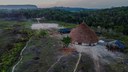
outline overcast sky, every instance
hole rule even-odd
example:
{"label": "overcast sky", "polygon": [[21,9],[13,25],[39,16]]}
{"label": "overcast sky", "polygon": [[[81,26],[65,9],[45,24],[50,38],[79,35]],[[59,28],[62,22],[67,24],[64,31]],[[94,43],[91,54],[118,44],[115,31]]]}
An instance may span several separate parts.
{"label": "overcast sky", "polygon": [[49,7],[59,6],[72,7],[76,7],[91,8],[105,8],[114,7],[123,6],[127,6],[128,4],[128,0],[0,0],[0,5],[18,5],[25,4],[29,4],[38,5],[36,6],[44,8]]}

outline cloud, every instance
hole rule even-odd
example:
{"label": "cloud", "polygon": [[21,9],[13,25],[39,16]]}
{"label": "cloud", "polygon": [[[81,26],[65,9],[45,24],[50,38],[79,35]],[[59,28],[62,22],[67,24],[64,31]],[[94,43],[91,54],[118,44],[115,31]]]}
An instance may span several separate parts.
{"label": "cloud", "polygon": [[72,7],[79,7],[92,8],[106,8],[104,7],[108,8],[106,7],[119,6],[127,6],[128,2],[128,0],[61,0],[52,5],[57,6],[65,6],[69,7],[67,6]]}
{"label": "cloud", "polygon": [[0,0],[0,4],[7,4],[5,5],[10,4],[31,4],[38,5],[40,7],[49,7],[58,6],[73,7],[77,7],[92,8],[105,8],[115,6],[113,7],[118,6],[127,6],[128,4],[128,0]]}

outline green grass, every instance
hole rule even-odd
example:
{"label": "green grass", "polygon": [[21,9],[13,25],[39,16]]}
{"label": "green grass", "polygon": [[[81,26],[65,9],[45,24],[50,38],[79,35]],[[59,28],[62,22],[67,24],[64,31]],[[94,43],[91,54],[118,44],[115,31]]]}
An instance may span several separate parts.
{"label": "green grass", "polygon": [[8,21],[0,20],[0,29],[13,29],[11,27],[14,25],[20,25],[25,27],[26,28],[30,28],[30,27],[32,23],[33,22],[27,21],[20,21],[22,22],[16,21]]}
{"label": "green grass", "polygon": [[[43,72],[46,72],[51,65],[56,61],[56,57],[58,49],[61,48],[60,45],[59,43],[58,45],[58,40],[48,37],[43,37],[39,38],[37,37],[33,37],[32,41],[30,42],[28,47],[27,48],[24,52],[23,54],[24,56],[22,61],[23,62],[19,64],[17,68],[16,72],[33,72],[38,69]],[[33,63],[32,62],[30,66],[26,67],[29,62],[33,61],[35,61],[32,59],[35,57],[39,57],[40,59],[35,62],[37,62],[39,63],[34,64],[34,62]],[[38,56],[36,53],[36,49],[37,50],[40,52]],[[55,45],[57,46],[52,46]]]}
{"label": "green grass", "polygon": [[41,22],[48,23],[56,23],[60,25],[58,26],[62,26],[66,28],[74,28],[78,25],[76,24],[70,23],[58,21],[49,21],[45,20],[47,21],[43,21]]}
{"label": "green grass", "polygon": [[116,33],[118,34],[114,34],[104,33],[103,36],[107,38],[105,39],[112,39],[119,40],[126,46],[124,50],[125,53],[128,53],[128,36],[127,35],[123,35]]}
{"label": "green grass", "polygon": [[74,28],[78,25],[76,24],[74,24],[62,22],[56,22],[61,25],[59,26],[62,26],[66,28]]}
{"label": "green grass", "polygon": [[25,45],[26,42],[32,34],[32,30],[30,28],[31,22],[26,22],[28,21],[24,22],[10,21],[8,21],[0,20],[0,72],[10,72],[12,66],[18,59],[20,52]]}
{"label": "green grass", "polygon": [[119,63],[114,63],[110,64],[111,68],[116,72],[128,72],[127,67],[128,69],[128,65],[124,64],[123,65],[120,61]]}

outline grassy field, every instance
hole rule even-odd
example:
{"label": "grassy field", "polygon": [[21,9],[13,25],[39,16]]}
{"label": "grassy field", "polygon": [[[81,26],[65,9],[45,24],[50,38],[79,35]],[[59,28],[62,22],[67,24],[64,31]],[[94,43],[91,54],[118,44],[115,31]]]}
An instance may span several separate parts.
{"label": "grassy field", "polygon": [[57,60],[57,56],[62,55],[58,52],[61,47],[61,43],[57,40],[49,37],[43,37],[37,38],[39,37],[33,37],[26,50],[25,50],[23,55],[24,55],[22,62],[20,63],[16,69],[16,72],[36,72],[34,71],[42,72],[46,72],[51,65]]}
{"label": "grassy field", "polygon": [[78,24],[69,23],[58,21],[50,21],[44,20],[46,21],[39,21],[43,23],[43,22],[46,23],[56,23],[60,25],[58,26],[62,26],[66,28],[75,28]]}
{"label": "grassy field", "polygon": [[31,23],[26,21],[22,22],[12,21],[8,21],[0,20],[0,72],[9,72],[11,69],[11,67],[18,59],[20,52],[25,45],[26,41],[30,38],[28,37],[31,37],[32,32],[30,28]]}
{"label": "grassy field", "polygon": [[[34,31],[30,29],[32,22],[26,21],[20,21],[22,22],[16,21],[8,21],[0,20],[0,72],[9,72],[11,71],[11,67],[19,60],[19,55],[21,51],[33,33],[35,33]],[[35,34],[31,42],[28,47],[28,49],[36,49],[36,48],[38,49],[34,51],[37,52],[41,50],[43,52],[41,52],[42,54],[39,53],[40,57],[40,61],[38,62],[42,62],[41,61],[43,62],[38,64],[43,65],[45,65],[45,67],[44,68],[40,68],[40,69],[45,71],[56,61],[58,54],[55,54],[58,52],[58,48],[61,48],[59,43],[54,39],[48,38],[41,38],[41,35],[39,34],[36,35]],[[39,55],[36,55],[30,52],[30,54],[27,50],[27,55],[25,54],[23,59],[23,63],[25,63],[29,61],[35,63],[35,61],[33,61],[33,58],[38,58],[37,56]],[[67,28],[72,28],[76,26],[73,24],[71,24],[63,22],[55,22],[53,23],[57,23],[61,26],[63,26]],[[22,64],[23,65],[18,65],[20,66],[16,69],[18,70],[18,72],[23,72],[24,69],[26,69],[24,65]],[[30,72],[31,68],[28,69],[30,70],[25,70],[26,72]],[[31,66],[34,68],[35,66],[36,65]],[[19,69],[19,70],[17,69],[19,68],[21,68],[22,70]],[[38,31],[35,32],[38,33]],[[37,64],[36,66],[38,67]],[[28,66],[27,64],[26,66]],[[40,66],[42,67],[44,66]]]}
{"label": "grassy field", "polygon": [[[18,72],[46,72],[51,66],[51,65],[55,63],[59,57],[60,56],[62,56],[62,52],[59,51],[60,48],[62,48],[62,44],[61,40],[57,40],[59,39],[49,37],[48,32],[45,30],[40,30],[34,31],[30,29],[31,26],[33,22],[27,21],[17,22],[19,21],[0,21],[0,72],[11,72],[11,69],[14,64],[19,60],[19,55],[21,51],[24,47],[25,46],[27,41],[32,37],[31,41],[30,42],[27,47],[23,53],[23,59],[20,63],[16,68],[15,71]],[[62,57],[62,59],[52,68],[50,72],[73,72],[73,70],[77,61],[78,57],[78,56],[77,52],[76,54],[73,54]],[[78,67],[77,72],[81,71],[86,72],[95,72],[94,68],[94,64],[92,60],[88,55],[84,54],[82,54],[82,58]],[[118,39],[122,41],[126,46],[126,50],[125,48],[126,54],[128,51],[128,44],[127,46],[128,37],[123,35],[122,36],[118,34],[116,35],[112,35],[108,33],[104,33],[103,36],[109,39]],[[122,65],[120,60],[119,64],[112,63],[112,64],[105,66],[105,65],[103,66],[105,71],[106,72],[111,70],[111,72],[115,71],[118,72],[118,71],[120,72],[124,70],[124,64],[123,63]],[[65,23],[66,22],[52,21],[43,21],[46,23],[56,23],[66,28],[73,28],[77,26],[77,24]],[[123,68],[123,69],[122,69],[119,68]]]}
{"label": "grassy field", "polygon": [[125,45],[124,53],[128,53],[128,36],[127,35],[123,35],[119,33],[113,34],[108,33],[104,33],[103,35],[102,33],[103,37],[106,37],[106,39],[110,39],[119,40]]}

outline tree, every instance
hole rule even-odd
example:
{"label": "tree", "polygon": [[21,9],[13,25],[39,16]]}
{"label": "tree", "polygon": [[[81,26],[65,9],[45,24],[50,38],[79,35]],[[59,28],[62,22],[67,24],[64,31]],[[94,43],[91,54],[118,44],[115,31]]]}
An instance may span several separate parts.
{"label": "tree", "polygon": [[67,36],[68,37],[65,37],[62,39],[62,43],[63,42],[65,47],[67,47],[71,41],[71,38]]}

